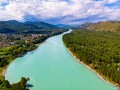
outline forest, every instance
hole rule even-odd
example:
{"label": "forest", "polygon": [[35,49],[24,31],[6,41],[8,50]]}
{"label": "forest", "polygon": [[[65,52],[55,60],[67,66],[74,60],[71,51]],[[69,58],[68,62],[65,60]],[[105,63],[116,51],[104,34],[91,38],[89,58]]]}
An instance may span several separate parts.
{"label": "forest", "polygon": [[63,40],[69,50],[72,51],[75,56],[81,61],[88,65],[92,68],[96,70],[99,74],[103,75],[104,79],[108,80],[119,86],[120,86],[120,32],[106,32],[96,31],[78,30],[73,30],[72,33],[64,35],[63,38]]}
{"label": "forest", "polygon": [[30,89],[26,88],[26,84],[29,79],[30,78],[26,78],[22,77],[23,78],[19,81],[21,82],[16,83],[11,85],[8,81],[8,80],[3,79],[5,78],[0,78],[0,90],[28,90]]}

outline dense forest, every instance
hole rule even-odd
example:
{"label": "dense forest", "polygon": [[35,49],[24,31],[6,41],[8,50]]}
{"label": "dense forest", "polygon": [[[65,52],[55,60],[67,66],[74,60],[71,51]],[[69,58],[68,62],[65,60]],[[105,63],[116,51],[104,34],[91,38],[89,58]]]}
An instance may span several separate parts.
{"label": "dense forest", "polygon": [[73,30],[72,33],[64,35],[63,38],[64,42],[69,49],[71,51],[72,51],[74,55],[76,55],[78,59],[88,65],[92,68],[94,69],[102,75],[104,76],[104,78],[110,81],[115,83],[120,86],[120,32],[103,32],[95,31],[77,30]]}
{"label": "dense forest", "polygon": [[21,82],[16,83],[11,85],[8,81],[8,80],[3,79],[5,78],[0,78],[0,90],[30,90],[26,87],[27,83],[27,80],[28,82],[29,78],[25,79],[27,78],[21,77],[23,78],[19,81]]}

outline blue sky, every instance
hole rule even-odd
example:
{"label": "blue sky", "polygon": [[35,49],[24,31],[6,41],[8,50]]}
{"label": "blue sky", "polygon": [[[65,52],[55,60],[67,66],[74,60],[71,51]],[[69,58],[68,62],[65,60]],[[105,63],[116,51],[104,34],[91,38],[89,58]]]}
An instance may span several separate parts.
{"label": "blue sky", "polygon": [[120,20],[120,0],[0,0],[0,20],[2,21],[11,20],[26,21],[43,21],[55,24],[60,24],[58,23],[65,24],[80,24],[88,22],[94,22],[112,20]]}

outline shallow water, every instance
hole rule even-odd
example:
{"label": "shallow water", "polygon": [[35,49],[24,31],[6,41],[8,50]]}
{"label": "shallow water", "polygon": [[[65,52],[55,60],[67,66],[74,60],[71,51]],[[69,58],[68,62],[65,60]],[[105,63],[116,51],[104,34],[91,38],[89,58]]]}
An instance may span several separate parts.
{"label": "shallow water", "polygon": [[21,77],[29,77],[30,79],[31,80],[27,83],[32,85],[34,86],[29,89],[32,90],[116,90],[118,89],[114,87],[102,80],[98,78],[96,74],[91,71],[81,64],[77,62],[76,61],[74,57],[68,52],[62,40],[63,33],[62,35],[55,36],[48,39],[41,45],[35,50],[27,53],[27,54],[22,57],[16,58],[10,65],[7,70],[5,78],[10,81],[12,83],[14,83],[20,80]]}

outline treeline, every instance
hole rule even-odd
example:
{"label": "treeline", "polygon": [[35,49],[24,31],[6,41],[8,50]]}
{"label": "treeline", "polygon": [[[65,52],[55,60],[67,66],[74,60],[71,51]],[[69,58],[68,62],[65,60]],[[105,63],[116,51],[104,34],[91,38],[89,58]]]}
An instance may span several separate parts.
{"label": "treeline", "polygon": [[105,77],[108,80],[117,83],[120,87],[120,32],[107,32],[89,31],[83,31],[78,30],[76,31],[72,31],[72,33],[64,35],[63,38],[64,42],[69,49],[82,61],[90,66]]}
{"label": "treeline", "polygon": [[29,79],[28,77],[27,79],[22,77],[22,80],[21,78],[20,82],[14,84],[10,84],[7,79],[6,81],[4,78],[0,78],[0,90],[28,90],[30,89],[26,88],[27,82]]}

